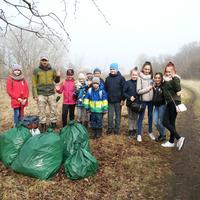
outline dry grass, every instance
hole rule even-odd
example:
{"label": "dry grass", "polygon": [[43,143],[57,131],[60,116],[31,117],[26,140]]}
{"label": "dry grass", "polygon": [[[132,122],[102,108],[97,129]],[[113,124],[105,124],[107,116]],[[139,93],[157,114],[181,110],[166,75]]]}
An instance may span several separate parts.
{"label": "dry grass", "polygon": [[[160,144],[150,141],[146,134],[144,134],[143,142],[139,144],[134,140],[128,139],[127,134],[127,123],[128,125],[126,108],[124,108],[122,116],[122,131],[120,136],[111,135],[111,136],[104,135],[100,140],[92,140],[90,142],[93,153],[100,163],[100,167],[98,172],[95,176],[79,181],[71,181],[65,177],[62,169],[51,181],[41,181],[12,172],[10,169],[6,169],[0,161],[0,199],[7,200],[35,199],[36,200],[46,199],[68,200],[86,200],[90,199],[94,200],[107,199],[111,200],[148,199],[163,199],[164,192],[166,188],[165,177],[172,173],[168,163],[168,159],[171,153],[171,150],[161,148]],[[10,100],[3,90],[3,96],[1,99],[1,128],[0,126],[1,131],[8,129],[12,126],[12,110],[10,107]],[[37,108],[35,103],[30,97],[29,106],[26,110],[26,114],[37,114]],[[61,106],[62,102],[60,100],[58,107],[59,116],[61,116]],[[145,123],[144,131],[147,128]],[[106,123],[105,128],[106,130],[107,124]]]}

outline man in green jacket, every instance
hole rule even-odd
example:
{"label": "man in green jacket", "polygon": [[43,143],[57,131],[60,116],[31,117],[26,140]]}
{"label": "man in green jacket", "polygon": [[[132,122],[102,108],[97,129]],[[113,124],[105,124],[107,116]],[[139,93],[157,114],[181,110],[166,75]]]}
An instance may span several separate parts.
{"label": "man in green jacket", "polygon": [[60,72],[56,72],[56,70],[49,65],[49,60],[47,56],[41,56],[40,61],[40,65],[33,72],[32,81],[32,85],[33,97],[37,102],[38,105],[40,122],[41,132],[45,132],[46,130],[46,107],[48,103],[50,110],[50,120],[52,128],[56,127],[57,116],[56,111],[56,104],[55,87],[55,83],[59,83],[60,81]]}

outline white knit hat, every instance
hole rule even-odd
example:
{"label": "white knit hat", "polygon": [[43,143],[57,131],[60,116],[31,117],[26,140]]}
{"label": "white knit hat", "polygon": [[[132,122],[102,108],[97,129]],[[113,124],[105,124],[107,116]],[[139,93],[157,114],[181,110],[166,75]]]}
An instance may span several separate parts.
{"label": "white knit hat", "polygon": [[21,71],[22,70],[22,66],[19,64],[13,64],[12,67],[13,72],[15,70],[20,70]]}
{"label": "white knit hat", "polygon": [[85,79],[86,78],[84,73],[79,73],[78,75],[78,79]]}

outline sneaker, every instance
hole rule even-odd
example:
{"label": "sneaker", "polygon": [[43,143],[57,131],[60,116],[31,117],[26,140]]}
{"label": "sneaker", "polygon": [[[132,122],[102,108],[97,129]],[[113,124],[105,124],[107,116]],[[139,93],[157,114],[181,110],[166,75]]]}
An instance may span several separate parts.
{"label": "sneaker", "polygon": [[142,138],[141,135],[138,135],[137,137],[137,141],[140,142],[142,142]]}
{"label": "sneaker", "polygon": [[163,147],[167,147],[172,148],[170,147],[175,147],[175,144],[173,143],[171,143],[168,141],[160,145]]}
{"label": "sneaker", "polygon": [[153,134],[154,133],[150,133],[148,134],[151,139],[151,140],[155,140],[155,138]]}
{"label": "sneaker", "polygon": [[177,142],[177,146],[179,152],[181,150],[184,144],[185,138],[186,137],[181,137]]}

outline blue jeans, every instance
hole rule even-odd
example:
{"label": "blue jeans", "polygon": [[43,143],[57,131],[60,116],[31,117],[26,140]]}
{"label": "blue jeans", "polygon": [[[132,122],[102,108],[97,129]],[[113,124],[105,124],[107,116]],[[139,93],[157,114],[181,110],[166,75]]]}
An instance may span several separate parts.
{"label": "blue jeans", "polygon": [[152,101],[148,102],[142,102],[142,105],[143,103],[145,109],[144,110],[144,111],[139,114],[138,123],[138,135],[141,135],[142,133],[142,123],[144,118],[146,107],[148,107],[148,133],[152,133],[152,129],[153,115],[152,117],[153,113],[152,115],[153,111],[153,106]]}
{"label": "blue jeans", "polygon": [[16,126],[19,122],[21,119],[21,109],[19,108],[14,108],[14,126]]}
{"label": "blue jeans", "polygon": [[164,136],[165,134],[165,127],[164,127],[162,122],[163,122],[164,115],[166,107],[166,105],[162,105],[160,106],[155,106],[153,116],[153,121],[160,135],[160,136]]}
{"label": "blue jeans", "polygon": [[[115,132],[118,133],[120,128],[121,116],[121,107],[120,103],[109,103],[108,108],[108,128],[109,130],[113,130],[113,128]],[[114,114],[115,116],[115,128],[114,125]]]}

